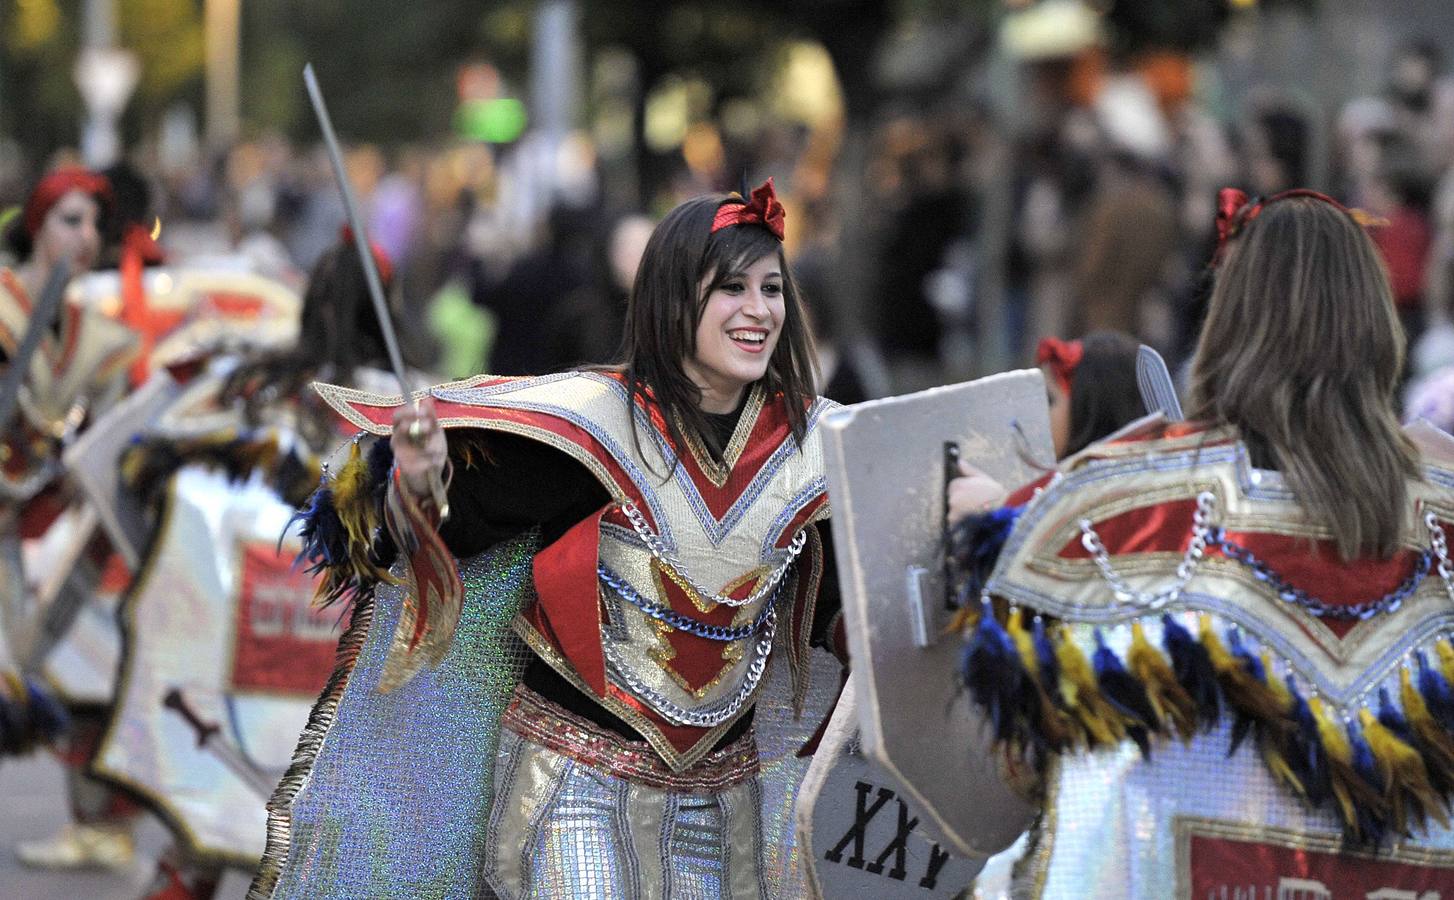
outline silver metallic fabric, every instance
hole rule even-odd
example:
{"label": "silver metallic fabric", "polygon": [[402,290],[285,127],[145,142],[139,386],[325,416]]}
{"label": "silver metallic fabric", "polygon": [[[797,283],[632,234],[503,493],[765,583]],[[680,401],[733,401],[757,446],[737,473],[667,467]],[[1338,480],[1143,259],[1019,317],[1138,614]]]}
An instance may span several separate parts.
{"label": "silver metallic fabric", "polygon": [[768,895],[762,876],[761,791],[755,774],[721,791],[702,793],[662,790],[631,782],[527,740],[507,728],[502,732],[496,770],[496,800],[490,818],[486,871],[492,887],[505,900],[610,900],[629,897],[644,900],[704,900],[756,898]]}
{"label": "silver metallic fabric", "polygon": [[[1328,811],[1310,812],[1304,803],[1275,781],[1250,740],[1228,757],[1230,723],[1225,719],[1219,728],[1196,737],[1187,745],[1174,741],[1157,748],[1149,761],[1129,742],[1114,751],[1063,757],[1051,785],[1043,826],[1019,867],[1012,896],[1018,900],[1029,898],[1091,900],[1191,897],[1192,861],[1187,852],[1187,841],[1194,833],[1236,838],[1250,845],[1280,844],[1296,846],[1301,854],[1319,848],[1332,851],[1340,845],[1340,824]],[[1454,834],[1432,822],[1415,840],[1382,848],[1386,858],[1398,861],[1406,849],[1417,853],[1420,864],[1444,868],[1445,885],[1454,886]]]}
{"label": "silver metallic fabric", "polygon": [[368,898],[465,898],[487,896],[479,868],[492,789],[499,716],[518,681],[529,653],[509,628],[523,600],[530,594],[534,537],[528,534],[459,564],[467,595],[451,649],[438,667],[425,670],[389,694],[376,689],[402,607],[399,590],[383,586],[372,601],[363,601],[340,647],[341,661],[356,652],[358,662],[340,666],[301,739],[294,766],[270,806],[269,849],[249,897],[361,900]]}

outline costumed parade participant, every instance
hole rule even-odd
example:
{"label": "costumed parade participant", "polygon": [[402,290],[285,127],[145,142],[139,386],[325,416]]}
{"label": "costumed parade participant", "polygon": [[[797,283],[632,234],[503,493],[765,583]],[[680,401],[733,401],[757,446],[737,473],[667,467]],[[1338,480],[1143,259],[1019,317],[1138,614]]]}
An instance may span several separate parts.
{"label": "costumed parade participant", "polygon": [[[1051,337],[1040,340],[1035,359],[1045,377],[1052,439],[1056,460],[1061,460],[1106,437],[1144,415],[1146,411],[1137,387],[1136,366],[1138,344],[1126,334],[1106,331],[1093,333],[1079,340],[1066,341]],[[979,509],[983,498],[977,476],[968,464],[961,464],[962,477],[951,480],[947,488],[947,521],[952,526]]]}
{"label": "costumed parade participant", "polygon": [[[2,534],[4,575],[0,585],[0,631],[24,676],[38,679],[46,671],[46,658],[63,636],[55,610],[84,604],[100,580],[109,547],[103,534],[74,526],[74,493],[62,470],[60,455],[78,433],[125,392],[125,369],[135,353],[135,337],[128,329],[81,305],[63,301],[56,321],[27,360],[14,421],[3,424]],[[82,168],[61,168],[41,178],[6,237],[19,265],[0,271],[0,345],[8,364],[14,364],[45,285],[58,265],[67,265],[71,274],[86,272],[99,258],[105,216],[111,211],[112,191],[105,178]],[[138,809],[131,800],[84,774],[103,725],[104,697],[62,696],[69,707],[70,725],[58,749],[67,770],[67,787],[73,821],[51,839],[18,844],[17,854],[26,865],[64,868],[90,866],[125,868],[132,860],[131,827]],[[49,571],[26,572],[25,549],[54,535],[78,544],[73,566],[43,611],[36,606],[41,583],[51,580]],[[25,745],[25,721],[38,705],[36,684],[23,691],[13,690],[9,700],[22,693],[29,701],[6,715],[7,743]]]}
{"label": "costumed parade participant", "polygon": [[1136,372],[1137,342],[1124,333],[1104,331],[1090,334],[1078,340],[1064,341],[1053,338],[1042,339],[1037,349],[1037,364],[1046,375],[1052,435],[1056,458],[1061,459],[1076,453],[1144,415],[1145,408],[1137,389]]}
{"label": "costumed parade participant", "polygon": [[[1295,190],[1258,201],[1224,190],[1218,224],[1223,240],[1207,322],[1192,365],[1188,422],[1148,419],[1067,459],[1055,473],[963,525],[967,635],[961,677],[1015,780],[1044,810],[1014,877],[1013,896],[1060,898],[1436,896],[1454,883],[1454,837],[1447,814],[1454,785],[1454,575],[1446,539],[1454,525],[1454,438],[1426,426],[1400,431],[1393,406],[1405,345],[1384,269],[1356,215],[1323,195]],[[996,504],[1004,491],[980,478],[982,503]]]}
{"label": "costumed parade participant", "polygon": [[[385,358],[384,347],[352,236],[346,230],[337,244],[322,255],[312,273],[292,342],[281,348],[255,343],[248,349],[215,356],[121,458],[122,478],[147,509],[155,531],[137,578],[120,612],[127,638],[113,717],[96,756],[96,774],[135,791],[172,831],[176,842],[163,854],[147,900],[203,900],[212,896],[227,867],[252,871],[264,849],[267,798],[284,772],[309,711],[332,669],[339,628],[337,611],[313,608],[314,578],[293,563],[301,545],[287,523],[317,484],[321,459],[349,439],[338,419],[307,385],[317,377],[353,386],[377,386],[384,373],[371,367]],[[374,261],[386,285],[392,274],[389,260],[375,246]],[[263,329],[250,336],[260,343],[271,331]]]}
{"label": "costumed parade participant", "polygon": [[[318,390],[364,433],[392,438],[357,444],[351,460],[325,483],[306,513],[307,555],[324,572],[326,596],[353,604],[337,667],[300,741],[295,763],[270,805],[269,845],[250,897],[491,896],[512,897],[755,897],[773,893],[792,860],[772,850],[792,841],[791,829],[768,833],[771,808],[755,733],[762,725],[768,669],[785,668],[800,704],[807,689],[809,644],[828,637],[836,588],[823,588],[826,503],[817,424],[830,403],[813,395],[811,343],[781,245],[784,213],[768,182],[750,197],[714,195],[688,201],[667,214],[648,243],[628,306],[624,360],[616,367],[525,378],[480,377],[434,388],[418,403],[323,385]],[[442,503],[427,486],[441,471],[450,484]]]}

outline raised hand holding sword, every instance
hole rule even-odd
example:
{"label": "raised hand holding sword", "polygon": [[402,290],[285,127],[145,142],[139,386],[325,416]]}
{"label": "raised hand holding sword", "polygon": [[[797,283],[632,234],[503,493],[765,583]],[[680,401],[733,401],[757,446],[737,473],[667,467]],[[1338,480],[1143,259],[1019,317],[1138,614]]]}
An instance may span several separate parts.
{"label": "raised hand holding sword", "polygon": [[[447,456],[447,444],[437,419],[433,402],[427,394],[401,406],[394,414],[391,442],[395,462],[405,488],[416,497],[431,499],[442,517],[447,517],[448,511],[443,474]],[[407,399],[411,392],[377,268],[345,168],[341,152],[322,93],[310,62],[304,69],[304,79],[326,146],[384,340],[392,369],[399,382],[402,396]]]}

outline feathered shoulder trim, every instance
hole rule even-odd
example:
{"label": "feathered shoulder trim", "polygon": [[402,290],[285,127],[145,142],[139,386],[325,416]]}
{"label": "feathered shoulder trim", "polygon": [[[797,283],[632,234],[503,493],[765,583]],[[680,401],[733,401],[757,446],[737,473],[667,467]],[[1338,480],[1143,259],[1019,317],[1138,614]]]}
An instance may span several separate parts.
{"label": "feathered shoulder trim", "polygon": [[966,597],[960,678],[1006,748],[1034,760],[1134,741],[1148,758],[1160,742],[1192,739],[1225,722],[1232,751],[1250,745],[1288,791],[1338,818],[1350,843],[1377,844],[1437,823],[1447,827],[1454,794],[1454,648],[1447,623],[1454,578],[1441,575],[1440,549],[1454,533],[1454,476],[1440,462],[1454,456],[1454,439],[1435,433],[1410,432],[1430,467],[1426,478],[1409,480],[1412,505],[1405,544],[1388,560],[1341,561],[1329,547],[1331,535],[1308,520],[1278,473],[1254,469],[1232,430],[1205,429],[1182,434],[1148,431],[1086,450],[1024,505],[1005,539],[1003,520],[981,522],[982,541],[1003,546],[982,594]]}

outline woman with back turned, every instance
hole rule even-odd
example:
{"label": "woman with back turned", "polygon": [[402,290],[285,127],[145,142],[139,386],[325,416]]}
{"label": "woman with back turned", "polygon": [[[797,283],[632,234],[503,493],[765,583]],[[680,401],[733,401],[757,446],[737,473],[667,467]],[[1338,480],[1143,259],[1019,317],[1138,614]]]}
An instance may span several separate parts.
{"label": "woman with back turned", "polygon": [[968,623],[961,676],[1021,787],[1046,809],[1016,877],[1034,896],[1090,898],[1305,894],[1331,897],[1334,890],[1419,896],[1454,882],[1454,838],[1447,815],[1454,780],[1454,583],[1445,540],[1454,518],[1454,440],[1429,428],[1401,431],[1393,407],[1405,344],[1384,270],[1358,216],[1324,195],[1295,190],[1258,201],[1224,190],[1218,224],[1222,240],[1208,320],[1192,364],[1188,423],[1156,421],[1070,457],[1053,476],[1009,496],[982,477],[980,503],[997,505],[1008,530],[975,530],[980,557],[1002,548],[992,572],[972,575],[963,585]]}

